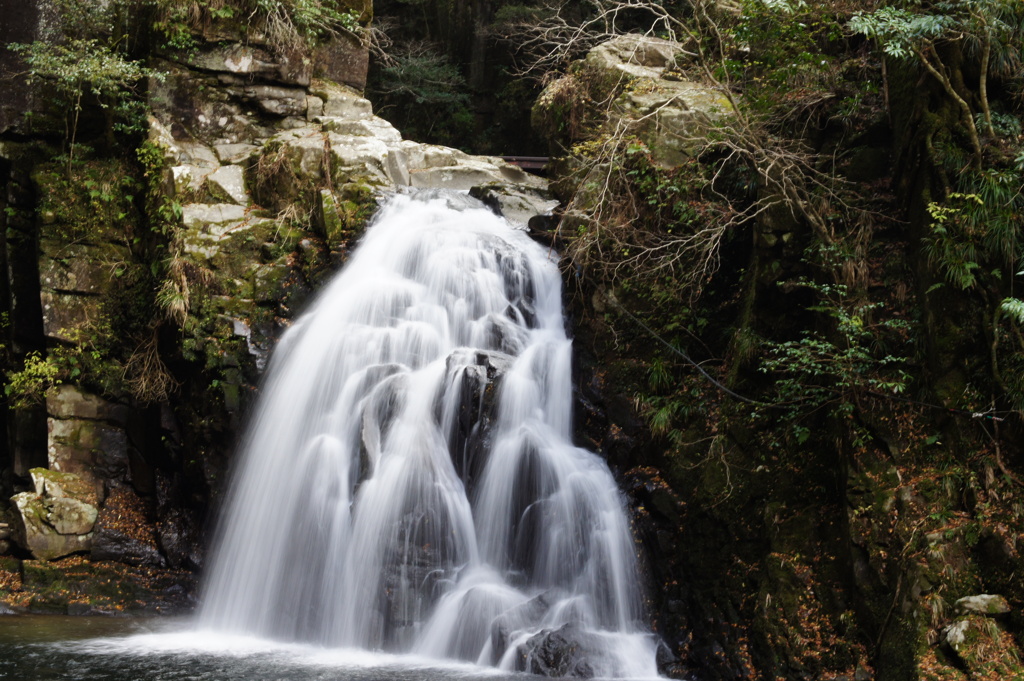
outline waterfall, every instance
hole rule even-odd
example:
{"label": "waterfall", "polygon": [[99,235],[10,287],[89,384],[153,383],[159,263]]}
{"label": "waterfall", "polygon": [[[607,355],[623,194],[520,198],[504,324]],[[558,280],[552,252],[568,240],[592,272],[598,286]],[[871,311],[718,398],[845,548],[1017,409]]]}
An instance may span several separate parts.
{"label": "waterfall", "polygon": [[571,443],[571,342],[565,333],[559,272],[549,251],[466,195],[397,196],[383,208],[346,267],[284,335],[277,348],[237,462],[200,610],[201,627],[287,640],[419,654],[554,675],[655,676],[655,642],[644,621],[634,548],[621,496],[603,460]]}

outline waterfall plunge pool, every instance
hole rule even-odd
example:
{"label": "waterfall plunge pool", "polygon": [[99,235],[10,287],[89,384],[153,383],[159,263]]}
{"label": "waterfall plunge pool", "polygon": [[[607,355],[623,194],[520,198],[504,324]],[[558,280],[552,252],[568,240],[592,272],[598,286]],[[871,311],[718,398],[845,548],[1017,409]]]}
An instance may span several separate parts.
{"label": "waterfall plunge pool", "polygon": [[0,616],[0,679],[43,681],[495,681],[540,679],[530,674],[503,672],[494,668],[410,655],[392,655],[356,649],[335,649],[196,630],[192,619],[147,619],[37,615]]}

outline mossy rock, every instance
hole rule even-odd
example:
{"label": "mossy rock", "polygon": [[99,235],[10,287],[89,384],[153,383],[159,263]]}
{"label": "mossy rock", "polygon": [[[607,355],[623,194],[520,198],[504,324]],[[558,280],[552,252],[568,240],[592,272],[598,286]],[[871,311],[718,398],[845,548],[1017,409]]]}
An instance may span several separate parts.
{"label": "mossy rock", "polygon": [[107,242],[128,243],[139,216],[131,199],[140,189],[130,166],[124,161],[117,159],[95,159],[75,162],[69,169],[64,163],[54,162],[38,166],[31,177],[39,193],[39,214],[43,219],[42,235],[65,242],[82,241],[92,244]]}
{"label": "mossy rock", "polygon": [[95,506],[99,505],[99,499],[94,485],[80,476],[75,474],[42,468],[34,468],[29,471],[38,494],[54,497],[68,497]]}
{"label": "mossy rock", "polygon": [[996,678],[1007,679],[1024,677],[1024,668],[1021,651],[1012,635],[1005,631],[1001,624],[992,618],[976,614],[971,614],[956,621],[945,630],[944,643],[954,651],[956,656],[971,674],[981,678]]}
{"label": "mossy rock", "polygon": [[21,565],[23,586],[28,589],[39,590],[47,590],[66,588],[64,572],[57,567],[45,561],[33,560],[24,560]]}

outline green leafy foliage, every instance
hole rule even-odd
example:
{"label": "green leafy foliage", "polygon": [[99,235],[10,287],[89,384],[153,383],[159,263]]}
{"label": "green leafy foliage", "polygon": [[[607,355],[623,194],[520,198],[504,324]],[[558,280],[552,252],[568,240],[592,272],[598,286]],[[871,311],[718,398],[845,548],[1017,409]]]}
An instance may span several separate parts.
{"label": "green leafy foliage", "polygon": [[111,335],[109,327],[104,320],[97,320],[87,328],[63,331],[69,342],[56,345],[45,352],[34,351],[27,354],[16,369],[7,373],[4,389],[8,402],[15,408],[23,408],[42,402],[50,389],[65,383],[85,386],[99,394],[115,397],[119,396],[124,388],[122,367],[111,358]]}
{"label": "green leafy foliage", "polygon": [[165,45],[174,49],[189,50],[196,46],[196,34],[213,22],[237,22],[264,34],[272,46],[286,50],[306,46],[340,33],[362,36],[364,26],[371,18],[360,3],[357,9],[335,0],[191,0],[184,2],[173,0],[150,0],[155,5],[156,15],[153,24],[154,29],[163,36]]}
{"label": "green leafy foliage", "polygon": [[938,41],[966,41],[974,48],[992,40],[996,45],[998,58],[991,65],[996,71],[1005,71],[1017,61],[1017,47],[1011,43],[1019,33],[1022,8],[1016,0],[946,0],[933,3],[905,2],[883,7],[871,12],[859,12],[851,18],[849,25],[852,30],[877,40],[886,54],[898,59],[910,59],[932,49]]}
{"label": "green leafy foliage", "polygon": [[39,210],[45,219],[54,223],[54,231],[68,242],[80,240],[87,237],[95,238],[104,236],[132,240],[136,235],[135,230],[138,220],[134,197],[140,189],[129,166],[121,161],[90,158],[72,160],[59,157],[53,161],[43,165],[35,172],[35,181],[40,190]]}
{"label": "green leafy foliage", "polygon": [[857,13],[850,21],[849,25],[852,30],[878,40],[887,55],[900,59],[910,59],[916,52],[925,48],[952,29],[956,22],[953,17],[945,14],[922,14],[898,7],[888,6],[871,13]]}
{"label": "green leafy foliage", "polygon": [[1024,256],[1024,246],[1021,242],[1020,228],[1024,205],[1024,197],[1019,190],[1023,180],[1017,170],[989,168],[973,173],[964,173],[959,182],[964,191],[950,193],[944,202],[932,202],[926,207],[930,216],[932,233],[925,244],[930,261],[946,276],[948,281],[963,290],[975,288],[979,284],[986,288],[997,290],[1016,273]]}
{"label": "green leafy foliage", "polygon": [[872,393],[883,396],[904,393],[910,379],[905,356],[894,354],[895,348],[904,346],[908,337],[909,325],[899,318],[875,319],[882,311],[882,304],[860,302],[851,299],[844,285],[824,285],[802,280],[797,286],[815,291],[820,301],[808,310],[824,316],[829,322],[828,331],[804,331],[798,339],[780,342],[766,341],[759,371],[773,378],[776,395],[773,409],[782,408],[788,415],[797,443],[807,440],[808,432],[804,418],[824,408],[841,416],[851,416],[859,401]]}
{"label": "green leafy foliage", "polygon": [[165,237],[170,237],[181,220],[183,207],[174,198],[168,195],[163,186],[165,170],[167,166],[163,150],[154,143],[146,141],[136,151],[136,156],[143,169],[146,211],[152,230]]}
{"label": "green leafy foliage", "polygon": [[62,369],[55,362],[43,357],[40,352],[30,352],[25,356],[20,370],[8,373],[4,391],[10,405],[15,408],[25,408],[43,401],[46,391],[61,383]]}
{"label": "green leafy foliage", "polygon": [[131,103],[137,102],[136,85],[144,76],[156,75],[137,61],[128,59],[111,45],[98,39],[71,39],[64,44],[38,41],[28,45],[14,45],[12,49],[21,54],[29,68],[30,79],[36,83],[45,82],[56,92],[59,102],[66,107],[67,168],[69,173],[74,159],[77,134],[84,98],[90,95],[100,108],[109,110],[108,131],[111,136],[115,129],[122,131],[139,131],[145,110]]}
{"label": "green leafy foliage", "polygon": [[79,101],[84,92],[89,91],[101,99],[101,105],[107,103],[102,99],[114,96],[121,90],[127,88],[148,73],[139,62],[128,60],[109,46],[96,39],[76,39],[63,44],[56,44],[38,41],[28,45],[15,45],[14,49],[22,55],[30,68],[33,77],[50,81],[63,93],[74,101]]}
{"label": "green leafy foliage", "polygon": [[802,101],[813,101],[839,87],[839,75],[835,58],[843,39],[842,25],[838,16],[827,6],[794,0],[744,0],[742,14],[723,36],[726,41],[722,48],[728,56],[722,61],[726,71],[720,76],[742,88],[745,97],[744,104],[754,112],[779,113],[785,107],[791,110]]}
{"label": "green leafy foliage", "polygon": [[[915,62],[935,79],[959,108],[973,152],[975,169],[980,171],[983,151],[972,103],[976,96],[984,128],[992,137],[997,134],[988,94],[989,76],[1021,76],[1021,63],[1018,45],[1024,32],[1024,6],[1014,0],[944,0],[933,3],[906,2],[855,15],[849,23],[851,29],[876,40],[886,55],[895,59]],[[973,55],[979,62],[979,81],[976,93],[963,91],[960,67],[953,56],[959,52]]]}
{"label": "green leafy foliage", "polygon": [[1024,301],[1016,298],[1005,298],[1001,304],[1001,310],[1018,324],[1024,324]]}

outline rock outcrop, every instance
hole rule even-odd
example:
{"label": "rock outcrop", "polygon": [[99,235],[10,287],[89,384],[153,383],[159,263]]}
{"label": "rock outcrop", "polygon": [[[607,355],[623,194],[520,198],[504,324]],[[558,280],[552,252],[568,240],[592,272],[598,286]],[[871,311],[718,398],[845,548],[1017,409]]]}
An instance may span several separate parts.
{"label": "rock outcrop", "polygon": [[573,624],[567,624],[556,630],[545,630],[531,637],[516,649],[516,670],[549,677],[589,679],[595,677],[594,664],[602,658],[602,644],[598,637]]}
{"label": "rock outcrop", "polygon": [[14,510],[14,539],[36,558],[42,560],[49,560],[92,549],[93,529],[97,519],[97,497],[94,486],[72,473],[62,473],[45,469],[32,469],[31,474],[36,490],[15,495],[10,501]]}
{"label": "rock outcrop", "polygon": [[[12,541],[37,559],[52,560],[74,553],[142,568],[198,568],[202,563],[204,512],[222,487],[227,457],[276,338],[315,289],[345,260],[383,195],[408,188],[473,191],[519,226],[554,207],[544,182],[501,160],[406,140],[362,98],[368,58],[366,47],[340,33],[305,46],[277,44],[254,27],[213,17],[194,33],[192,50],[159,47],[150,62],[156,73],[148,82],[148,140],[139,151],[140,165],[87,152],[75,166],[52,160],[29,145],[0,148],[0,162],[19,152],[19,163],[32,170],[20,195],[7,177],[9,228],[9,253],[28,302],[17,301],[12,335],[29,337],[14,350],[38,363],[40,385],[49,386],[44,403],[19,408],[13,434],[21,475],[40,464],[38,489],[13,497]],[[368,21],[372,4],[354,0],[345,6]]]}
{"label": "rock outcrop", "polygon": [[[665,167],[677,166],[690,157],[702,136],[721,118],[731,115],[734,109],[730,99],[719,89],[683,78],[680,69],[690,55],[683,44],[647,36],[622,35],[596,46],[564,76],[551,82],[541,94],[533,110],[534,125],[545,132],[551,140],[567,148],[599,127],[603,136],[636,137],[647,144],[655,161]],[[610,101],[610,105],[600,111],[593,108],[593,102]]]}

